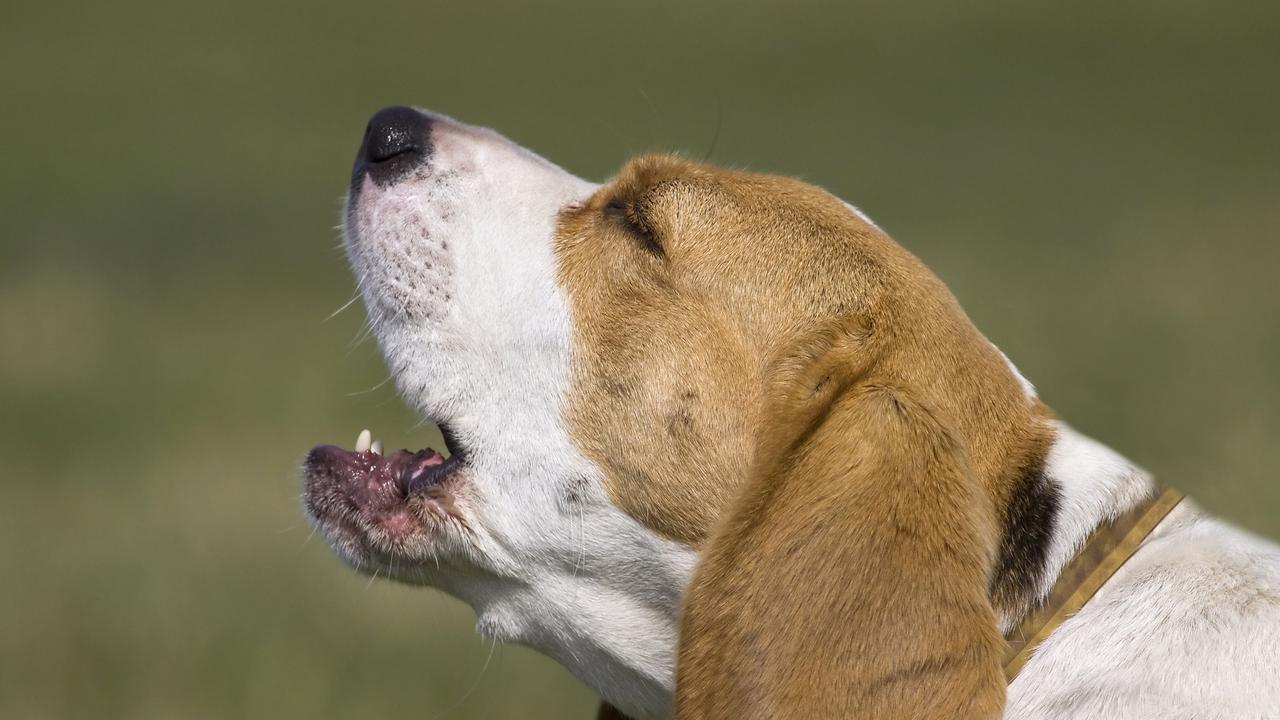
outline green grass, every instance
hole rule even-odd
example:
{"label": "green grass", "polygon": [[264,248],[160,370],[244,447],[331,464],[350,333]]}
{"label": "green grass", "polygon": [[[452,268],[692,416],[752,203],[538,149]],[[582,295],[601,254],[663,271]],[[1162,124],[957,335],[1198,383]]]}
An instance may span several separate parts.
{"label": "green grass", "polygon": [[388,443],[416,447],[437,441],[393,396],[371,343],[355,344],[363,317],[358,305],[325,322],[354,292],[332,226],[364,120],[381,104],[415,103],[498,128],[583,175],[603,179],[632,152],[670,148],[723,163],[804,176],[860,205],[949,282],[982,329],[1014,359],[1058,412],[1236,521],[1280,537],[1280,321],[1280,84],[1280,6],[1198,11],[1198,4],[1141,2],[1034,11],[1020,4],[974,6],[732,3],[541,4],[455,3],[165,3],[151,1],[70,6],[24,3],[7,10],[1,33],[0,218],[0,603],[0,718],[590,717],[593,697],[553,663],[519,647],[491,648],[473,634],[469,609],[438,594],[369,581],[347,570],[307,528],[299,507],[296,464],[315,442],[349,443],[362,426],[374,427]]}

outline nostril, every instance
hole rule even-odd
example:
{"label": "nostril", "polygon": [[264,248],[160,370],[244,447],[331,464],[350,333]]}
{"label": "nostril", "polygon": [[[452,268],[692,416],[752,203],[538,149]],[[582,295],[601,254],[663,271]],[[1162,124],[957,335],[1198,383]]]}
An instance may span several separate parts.
{"label": "nostril", "polygon": [[382,109],[373,115],[366,130],[365,159],[371,163],[381,163],[405,154],[419,152],[424,148],[429,121],[424,114],[412,108],[400,106],[395,106]]}

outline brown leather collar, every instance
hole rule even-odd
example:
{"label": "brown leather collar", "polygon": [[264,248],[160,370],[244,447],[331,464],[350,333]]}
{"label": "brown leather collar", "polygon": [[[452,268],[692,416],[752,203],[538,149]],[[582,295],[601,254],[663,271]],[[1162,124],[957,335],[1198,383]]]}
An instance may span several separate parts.
{"label": "brown leather collar", "polygon": [[1003,664],[1006,681],[1011,683],[1035,650],[1063,621],[1082,608],[1105,582],[1135,553],[1143,541],[1182,499],[1183,495],[1175,489],[1158,483],[1152,496],[1113,520],[1096,527],[1083,546],[1065,566],[1043,603],[1006,634],[1007,646]]}

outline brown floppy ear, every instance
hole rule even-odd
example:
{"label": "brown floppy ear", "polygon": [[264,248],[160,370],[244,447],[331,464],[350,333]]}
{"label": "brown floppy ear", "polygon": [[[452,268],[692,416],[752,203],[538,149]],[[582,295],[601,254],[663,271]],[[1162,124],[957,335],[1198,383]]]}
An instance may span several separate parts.
{"label": "brown floppy ear", "polygon": [[686,596],[677,666],[676,715],[682,720],[710,718],[996,718],[1005,701],[1000,662],[1002,643],[986,588],[997,538],[991,508],[970,472],[967,451],[939,418],[906,388],[873,371],[874,361],[859,354],[857,328],[842,327],[819,334],[775,366],[750,477],[706,548]]}

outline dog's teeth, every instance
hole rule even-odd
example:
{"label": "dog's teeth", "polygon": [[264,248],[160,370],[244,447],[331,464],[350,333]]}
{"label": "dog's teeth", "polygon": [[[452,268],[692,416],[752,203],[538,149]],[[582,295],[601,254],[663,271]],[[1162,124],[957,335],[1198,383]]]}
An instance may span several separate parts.
{"label": "dog's teeth", "polygon": [[382,455],[383,451],[383,446],[381,440],[374,440],[370,447],[371,452],[378,455]]}
{"label": "dog's teeth", "polygon": [[370,449],[372,437],[371,433],[368,429],[364,429],[360,433],[357,439],[355,449],[356,452],[365,452]]}

